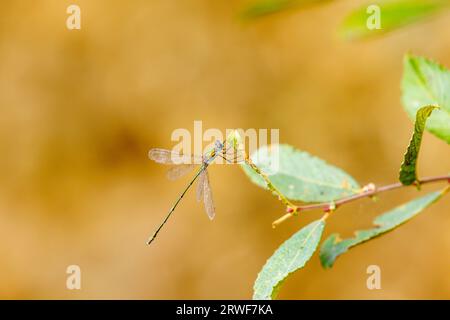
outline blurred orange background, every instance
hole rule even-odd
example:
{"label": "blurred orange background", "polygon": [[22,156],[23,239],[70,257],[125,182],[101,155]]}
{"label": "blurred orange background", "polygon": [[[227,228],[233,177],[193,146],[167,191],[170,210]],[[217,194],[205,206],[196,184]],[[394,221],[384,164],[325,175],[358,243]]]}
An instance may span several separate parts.
{"label": "blurred orange background", "polygon": [[[340,21],[362,1],[338,1],[322,6],[283,13],[244,23],[236,17],[247,1],[178,0],[74,1],[81,9],[81,30],[66,29],[66,8],[73,2],[50,0],[2,1],[0,17],[0,223],[0,299],[144,298],[149,299],[251,299],[254,279],[266,260],[280,244],[301,227],[322,215],[311,211],[273,230],[270,223],[284,213],[284,208],[271,195],[251,183],[237,166],[211,166],[210,173],[218,217],[211,223],[190,192],[151,248],[144,244],[190,178],[171,183],[165,177],[166,167],[149,161],[146,154],[151,147],[172,148],[171,133],[176,128],[193,129],[193,120],[203,120],[203,128],[280,128],[280,140],[318,156],[348,172],[363,185],[372,182],[379,184],[394,183],[413,127],[399,103],[403,56],[408,50],[450,66],[450,11],[379,38],[357,42],[346,42],[335,35]],[[316,253],[305,268],[286,280],[279,299],[373,299],[450,298],[450,201],[448,196],[399,229],[342,255],[331,270],[322,270]],[[413,188],[382,195],[378,204],[366,199],[341,208],[329,221],[323,238],[336,231],[347,237],[358,228],[369,227],[374,216],[418,195]],[[449,146],[426,132],[421,152],[420,173],[427,176],[449,173]],[[366,267],[373,264],[382,267],[382,290],[366,289]],[[82,290],[66,290],[66,267],[73,264],[81,266]],[[420,193],[440,188],[432,184]]]}

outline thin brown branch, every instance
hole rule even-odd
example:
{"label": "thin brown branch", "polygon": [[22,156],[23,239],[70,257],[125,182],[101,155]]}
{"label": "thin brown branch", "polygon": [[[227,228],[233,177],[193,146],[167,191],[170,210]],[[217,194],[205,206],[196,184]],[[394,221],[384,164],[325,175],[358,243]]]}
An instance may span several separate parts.
{"label": "thin brown branch", "polygon": [[[301,212],[314,210],[321,209],[326,212],[333,211],[339,207],[343,205],[357,200],[362,198],[371,197],[375,196],[381,193],[408,186],[406,186],[399,182],[379,187],[377,187],[373,184],[370,184],[363,188],[361,192],[357,194],[342,198],[338,200],[333,201],[300,206],[297,206],[293,208],[289,206],[287,209],[288,213],[284,215],[280,218],[273,222],[272,226],[275,228],[278,225]],[[427,177],[422,179],[418,182],[412,184],[411,186],[423,185],[423,184],[439,182],[446,181],[450,184],[450,175],[441,176]]]}

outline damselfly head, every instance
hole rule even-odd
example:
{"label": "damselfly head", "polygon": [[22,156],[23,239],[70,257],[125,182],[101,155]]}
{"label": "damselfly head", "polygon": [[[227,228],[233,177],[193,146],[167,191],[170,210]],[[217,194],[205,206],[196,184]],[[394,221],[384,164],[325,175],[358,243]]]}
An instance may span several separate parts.
{"label": "damselfly head", "polygon": [[218,140],[216,140],[215,143],[215,147],[216,151],[220,151],[222,150],[224,146],[222,142]]}

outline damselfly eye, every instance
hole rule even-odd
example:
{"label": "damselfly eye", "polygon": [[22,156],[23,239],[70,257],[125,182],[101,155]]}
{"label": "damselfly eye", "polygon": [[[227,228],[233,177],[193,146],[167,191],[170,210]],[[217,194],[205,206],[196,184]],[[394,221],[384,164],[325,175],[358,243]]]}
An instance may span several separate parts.
{"label": "damselfly eye", "polygon": [[221,143],[219,140],[216,140],[215,143],[215,147],[218,149],[222,149],[223,147],[222,141]]}

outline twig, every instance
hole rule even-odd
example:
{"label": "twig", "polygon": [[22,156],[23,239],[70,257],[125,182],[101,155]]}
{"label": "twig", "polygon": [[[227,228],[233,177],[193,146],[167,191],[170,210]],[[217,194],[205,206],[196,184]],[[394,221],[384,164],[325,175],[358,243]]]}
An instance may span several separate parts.
{"label": "twig", "polygon": [[[399,182],[379,187],[377,187],[373,184],[370,184],[363,188],[361,192],[357,194],[342,198],[338,200],[333,201],[300,206],[294,206],[290,205],[286,208],[288,213],[284,215],[280,218],[273,222],[272,225],[274,228],[283,222],[287,220],[293,216],[301,212],[319,209],[322,209],[326,212],[330,212],[347,203],[349,203],[362,198],[368,197],[372,197],[381,193],[396,189],[398,189],[406,186]],[[446,181],[450,184],[450,175],[441,176],[427,177],[422,179],[418,182],[412,184],[411,186],[419,185],[430,183]]]}

